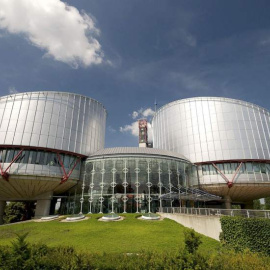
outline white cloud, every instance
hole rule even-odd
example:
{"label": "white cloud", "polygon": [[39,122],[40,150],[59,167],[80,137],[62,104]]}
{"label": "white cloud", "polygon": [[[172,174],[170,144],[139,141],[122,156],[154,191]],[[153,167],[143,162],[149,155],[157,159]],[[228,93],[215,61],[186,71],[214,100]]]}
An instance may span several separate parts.
{"label": "white cloud", "polygon": [[95,26],[93,19],[90,16],[83,12],[80,13],[76,8],[58,0],[0,0],[0,28],[6,29],[9,33],[16,34],[24,34],[30,41],[34,45],[46,51],[45,56],[53,57],[54,59],[71,65],[76,68],[80,65],[87,66],[94,64],[101,64],[103,56],[100,45],[95,36],[99,34],[99,30]]}
{"label": "white cloud", "polygon": [[139,116],[139,113],[136,111],[135,110],[132,114],[132,118],[135,119]]}
{"label": "white cloud", "polygon": [[133,119],[146,118],[153,116],[155,112],[150,108],[144,109],[142,108],[137,111],[133,111],[132,115],[131,115]]}
{"label": "white cloud", "polygon": [[148,108],[142,112],[142,115],[145,117],[149,117],[154,115],[156,113],[150,108]]}
{"label": "white cloud", "polygon": [[130,133],[134,136],[138,136],[139,134],[138,122],[136,121],[134,122],[129,125],[125,125],[124,127],[120,127],[120,132],[125,133],[125,132]]}
{"label": "white cloud", "polygon": [[8,92],[9,90],[9,94],[14,94],[19,93],[16,89],[15,87],[9,87]]}

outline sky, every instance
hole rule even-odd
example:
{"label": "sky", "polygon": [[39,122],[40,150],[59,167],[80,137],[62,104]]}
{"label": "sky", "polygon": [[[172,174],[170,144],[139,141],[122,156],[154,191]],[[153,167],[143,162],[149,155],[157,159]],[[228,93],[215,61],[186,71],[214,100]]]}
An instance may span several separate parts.
{"label": "sky", "polygon": [[155,109],[155,101],[158,108],[168,103],[179,99],[202,96],[215,96],[239,99],[254,103],[270,110],[270,0],[228,0],[224,1],[208,0],[169,0],[68,0],[64,2],[59,0],[0,0],[0,96],[19,92],[38,91],[60,91],[77,93],[96,99],[104,105],[108,113],[106,128],[106,147],[131,146],[138,146],[137,127],[137,118],[147,118],[150,122]]}

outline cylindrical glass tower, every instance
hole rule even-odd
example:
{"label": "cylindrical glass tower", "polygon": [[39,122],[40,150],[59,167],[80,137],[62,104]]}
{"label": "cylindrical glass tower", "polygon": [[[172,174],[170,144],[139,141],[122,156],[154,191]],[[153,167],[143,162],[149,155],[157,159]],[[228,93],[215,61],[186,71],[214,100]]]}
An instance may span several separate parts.
{"label": "cylindrical glass tower", "polygon": [[270,188],[269,184],[270,174],[270,138],[270,112],[267,110],[254,104],[235,99],[212,97],[202,97],[198,98],[192,98],[174,101],[160,108],[157,112],[153,119],[153,141],[154,147],[181,153],[191,161],[198,165],[198,169],[201,187],[217,195],[228,196],[234,201],[242,202],[266,196],[269,196]]}
{"label": "cylindrical glass tower", "polygon": [[5,96],[0,98],[0,149],[1,175],[3,179],[8,181],[1,181],[0,196],[2,200],[33,200],[42,194],[48,193],[55,194],[61,193],[75,185],[79,181],[81,161],[94,152],[104,147],[106,114],[106,111],[102,104],[91,98],[72,93],[56,92],[28,92]]}

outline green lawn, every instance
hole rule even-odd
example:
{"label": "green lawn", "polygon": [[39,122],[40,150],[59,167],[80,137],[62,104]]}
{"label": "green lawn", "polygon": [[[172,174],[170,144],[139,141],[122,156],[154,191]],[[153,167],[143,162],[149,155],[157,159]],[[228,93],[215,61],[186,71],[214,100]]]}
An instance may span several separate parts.
{"label": "green lawn", "polygon": [[[29,232],[27,239],[29,243],[36,243],[45,244],[49,246],[72,246],[79,251],[99,253],[136,253],[142,250],[157,251],[175,251],[184,246],[184,236],[183,232],[185,228],[181,225],[171,220],[167,219],[159,221],[152,221],[138,220],[135,214],[125,214],[125,220],[116,222],[102,222],[97,219],[103,215],[94,214],[89,220],[69,223],[56,221],[42,222],[31,222],[0,226],[0,245],[10,245],[11,241],[15,239],[17,234],[21,234],[25,232]],[[199,249],[209,252],[213,252],[220,246],[219,242],[210,238],[203,236],[202,239],[203,242]]]}

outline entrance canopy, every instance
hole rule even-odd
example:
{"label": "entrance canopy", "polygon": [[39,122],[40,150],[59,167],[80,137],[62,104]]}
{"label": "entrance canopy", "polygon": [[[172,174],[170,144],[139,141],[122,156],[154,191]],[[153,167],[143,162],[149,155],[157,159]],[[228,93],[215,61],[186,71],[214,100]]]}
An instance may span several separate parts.
{"label": "entrance canopy", "polygon": [[161,195],[160,198],[164,200],[168,200],[175,199],[184,200],[203,201],[214,201],[221,200],[221,197],[208,193],[202,190],[196,188],[192,188],[184,187],[177,188],[173,187],[176,189],[178,189],[178,192],[171,192]]}

